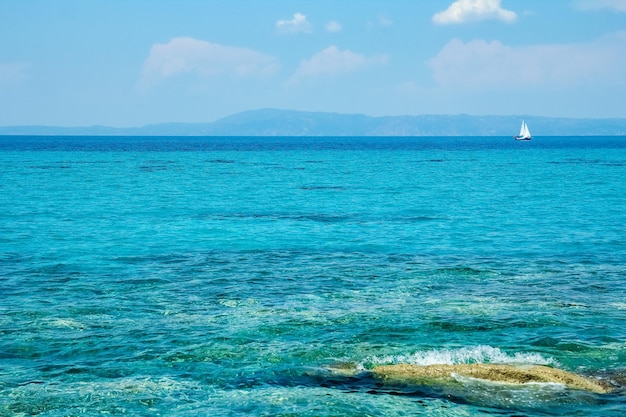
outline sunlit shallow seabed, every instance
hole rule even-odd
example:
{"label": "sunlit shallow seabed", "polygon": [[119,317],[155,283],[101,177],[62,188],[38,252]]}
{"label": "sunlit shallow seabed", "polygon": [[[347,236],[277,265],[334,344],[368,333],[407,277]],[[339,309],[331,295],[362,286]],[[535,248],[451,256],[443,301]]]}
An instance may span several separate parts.
{"label": "sunlit shallow seabed", "polygon": [[[497,138],[36,138],[0,137],[0,416],[118,415],[315,416],[622,415],[626,407],[626,279],[626,141],[620,138],[549,138],[523,143]],[[587,376],[614,388],[608,395],[568,389],[560,384],[507,385],[457,375],[453,384],[387,385],[370,372],[375,366],[401,363],[420,365],[478,363],[541,364]]]}

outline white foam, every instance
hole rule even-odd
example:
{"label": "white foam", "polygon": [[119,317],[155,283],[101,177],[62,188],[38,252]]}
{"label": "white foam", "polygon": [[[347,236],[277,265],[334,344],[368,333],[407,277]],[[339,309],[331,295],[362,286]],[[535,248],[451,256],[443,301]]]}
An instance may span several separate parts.
{"label": "white foam", "polygon": [[557,365],[556,359],[550,358],[546,358],[539,353],[525,352],[506,353],[499,348],[486,345],[478,345],[480,346],[466,347],[455,349],[436,349],[424,351],[419,351],[406,355],[398,355],[374,356],[366,359],[363,363],[368,363],[374,365],[397,364],[401,363],[425,366],[437,364],[469,364],[473,363],[524,364],[553,365]]}

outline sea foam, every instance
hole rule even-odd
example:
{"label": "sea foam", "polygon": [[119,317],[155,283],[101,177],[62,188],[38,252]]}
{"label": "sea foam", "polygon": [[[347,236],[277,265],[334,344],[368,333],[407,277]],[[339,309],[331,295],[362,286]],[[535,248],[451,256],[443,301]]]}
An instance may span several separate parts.
{"label": "sea foam", "polygon": [[486,345],[479,345],[477,346],[465,347],[457,349],[435,349],[423,351],[417,351],[413,353],[405,355],[396,355],[372,356],[365,359],[361,364],[364,369],[374,366],[392,364],[404,364],[421,365],[448,364],[452,365],[457,364],[486,363],[517,364],[559,365],[555,359],[532,352],[520,352],[508,353],[503,351],[499,348]]}

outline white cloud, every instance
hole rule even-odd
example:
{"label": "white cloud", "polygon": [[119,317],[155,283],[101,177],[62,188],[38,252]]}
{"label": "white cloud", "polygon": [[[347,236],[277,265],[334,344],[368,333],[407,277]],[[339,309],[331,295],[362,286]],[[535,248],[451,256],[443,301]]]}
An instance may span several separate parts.
{"label": "white cloud", "polygon": [[299,33],[299,32],[306,33],[312,33],[312,26],[307,20],[306,16],[300,13],[295,13],[292,20],[278,20],[276,23],[276,30],[280,33],[284,34]]}
{"label": "white cloud", "polygon": [[604,9],[613,10],[619,12],[626,12],[626,0],[579,0],[574,3],[576,8],[580,10],[600,10]]}
{"label": "white cloud", "polygon": [[578,44],[536,45],[523,47],[515,47],[507,46],[497,41],[489,42],[482,40],[475,40],[465,43],[457,39],[451,41],[440,51],[438,55],[429,61],[435,81],[442,86],[457,88],[496,88],[509,87],[514,88],[543,85],[557,86],[562,85],[571,85],[589,80],[623,83],[626,75],[623,68],[626,64],[626,30],[603,37],[593,42]]}
{"label": "white cloud", "polygon": [[464,23],[470,21],[493,20],[500,20],[506,22],[514,22],[517,18],[516,13],[502,8],[500,4],[501,0],[457,0],[449,6],[446,10],[434,15],[432,19],[435,24],[453,24]]}
{"label": "white cloud", "polygon": [[331,46],[314,55],[308,60],[302,60],[291,81],[293,81],[305,78],[351,73],[374,65],[380,65],[385,64],[389,59],[385,56],[368,57],[348,50],[340,50],[335,46]]}
{"label": "white cloud", "polygon": [[192,38],[181,37],[172,39],[167,43],[153,45],[143,67],[142,82],[145,86],[160,80],[184,74],[194,74],[207,77],[227,75],[237,77],[262,77],[272,75],[278,68],[278,64],[275,58],[250,49],[226,46]]}
{"label": "white cloud", "polygon": [[342,25],[338,22],[334,21],[330,21],[332,22],[327,23],[325,29],[326,27],[326,31],[331,33],[340,32],[342,29]]}

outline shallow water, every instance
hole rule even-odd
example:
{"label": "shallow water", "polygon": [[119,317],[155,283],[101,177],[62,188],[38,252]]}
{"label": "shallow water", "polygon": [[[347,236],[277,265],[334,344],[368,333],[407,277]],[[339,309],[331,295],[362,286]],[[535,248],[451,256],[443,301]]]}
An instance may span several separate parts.
{"label": "shallow water", "polygon": [[[111,414],[196,416],[473,415],[623,415],[626,366],[626,140],[622,138],[544,138],[525,143],[492,138],[30,138],[1,137],[0,148],[0,415],[62,416]],[[453,388],[384,386],[366,371],[381,363],[543,363],[600,379],[617,387],[615,393],[600,395],[568,390],[561,386],[503,386],[468,380]]]}

